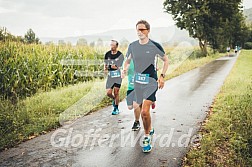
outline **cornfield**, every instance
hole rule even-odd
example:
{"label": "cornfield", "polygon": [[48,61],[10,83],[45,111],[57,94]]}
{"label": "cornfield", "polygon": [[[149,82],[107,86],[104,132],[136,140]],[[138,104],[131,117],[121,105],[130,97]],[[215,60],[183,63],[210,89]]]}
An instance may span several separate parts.
{"label": "cornfield", "polygon": [[[5,99],[11,99],[24,98],[32,95],[40,90],[44,91],[48,91],[53,88],[65,86],[71,84],[75,84],[79,82],[87,81],[91,80],[95,77],[102,77],[101,72],[102,68],[102,59],[106,48],[98,50],[87,46],[80,47],[47,45],[34,45],[36,44],[27,45],[20,43],[8,42],[6,43],[0,43],[0,85],[1,97]],[[90,75],[90,73],[94,74],[96,75]]]}

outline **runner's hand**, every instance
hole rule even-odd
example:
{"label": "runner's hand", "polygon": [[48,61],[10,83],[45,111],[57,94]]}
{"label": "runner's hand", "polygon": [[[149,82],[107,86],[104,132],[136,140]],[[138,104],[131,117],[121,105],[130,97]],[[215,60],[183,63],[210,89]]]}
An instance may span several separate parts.
{"label": "runner's hand", "polygon": [[126,75],[126,71],[124,70],[122,70],[121,74],[121,78],[124,79]]}
{"label": "runner's hand", "polygon": [[158,80],[158,85],[159,89],[162,89],[164,86],[164,78],[163,77],[159,77]]}
{"label": "runner's hand", "polygon": [[105,76],[109,75],[108,74],[108,70],[105,69],[104,72]]}
{"label": "runner's hand", "polygon": [[123,72],[121,75],[122,80],[123,79],[125,78],[125,74]]}
{"label": "runner's hand", "polygon": [[114,69],[118,69],[116,65],[111,65],[111,68]]}

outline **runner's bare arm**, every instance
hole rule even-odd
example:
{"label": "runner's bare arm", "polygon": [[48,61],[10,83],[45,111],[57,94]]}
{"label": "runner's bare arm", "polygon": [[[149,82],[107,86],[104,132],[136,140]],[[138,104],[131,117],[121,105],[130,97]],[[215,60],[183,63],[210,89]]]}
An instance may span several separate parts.
{"label": "runner's bare arm", "polygon": [[162,72],[161,75],[163,75],[159,77],[158,80],[158,85],[159,89],[162,89],[164,86],[164,77],[168,68],[168,58],[165,54],[161,59],[162,59],[164,63],[163,64]]}
{"label": "runner's bare arm", "polygon": [[168,67],[168,56],[164,55],[162,58],[162,59],[164,63],[163,64],[162,73],[160,74],[166,74]]}
{"label": "runner's bare arm", "polygon": [[108,65],[104,63],[104,72],[106,76],[108,72]]}
{"label": "runner's bare arm", "polygon": [[129,56],[124,63],[123,68],[122,74],[122,78],[124,78],[127,72],[130,65],[131,57],[131,55],[129,55]]}

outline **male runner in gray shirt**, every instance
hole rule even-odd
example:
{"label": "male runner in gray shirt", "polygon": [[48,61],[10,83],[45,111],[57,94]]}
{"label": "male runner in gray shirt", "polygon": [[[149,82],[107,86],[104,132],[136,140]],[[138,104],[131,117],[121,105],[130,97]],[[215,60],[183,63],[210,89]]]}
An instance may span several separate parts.
{"label": "male runner in gray shirt", "polygon": [[[162,89],[164,86],[164,80],[165,74],[168,68],[168,59],[161,45],[148,38],[148,35],[150,31],[150,26],[148,22],[144,20],[140,20],[136,25],[137,34],[140,40],[133,42],[129,45],[128,51],[126,55],[127,59],[124,64],[124,68],[123,73],[126,73],[130,63],[131,59],[133,59],[134,63],[135,80],[134,84],[136,96],[136,101],[140,108],[145,132],[145,136],[143,142],[143,152],[150,152],[152,148],[150,135],[154,134],[154,130],[151,126],[151,122],[150,107],[155,100],[156,102],[156,92],[158,88]],[[162,72],[158,79],[157,72],[155,66],[155,59],[157,55],[162,59],[164,63],[163,65]]]}

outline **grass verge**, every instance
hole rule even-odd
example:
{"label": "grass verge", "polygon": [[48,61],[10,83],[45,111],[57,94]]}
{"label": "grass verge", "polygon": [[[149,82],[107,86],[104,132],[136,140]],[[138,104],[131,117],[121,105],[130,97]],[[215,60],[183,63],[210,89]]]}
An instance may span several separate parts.
{"label": "grass verge", "polygon": [[191,166],[226,166],[230,167],[247,166],[251,166],[252,162],[252,86],[252,51],[243,50],[231,72],[225,81],[219,94],[218,94],[206,120],[200,131],[202,138],[200,142],[196,145],[191,147],[184,160],[184,167]]}

